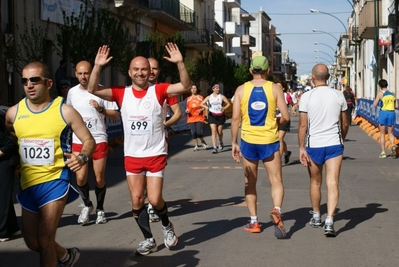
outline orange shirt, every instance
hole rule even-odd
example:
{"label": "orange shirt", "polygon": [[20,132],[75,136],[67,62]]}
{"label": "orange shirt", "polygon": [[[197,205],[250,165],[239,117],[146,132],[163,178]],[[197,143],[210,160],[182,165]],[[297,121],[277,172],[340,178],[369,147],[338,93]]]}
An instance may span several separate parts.
{"label": "orange shirt", "polygon": [[204,97],[200,95],[193,95],[189,97],[188,97],[186,101],[186,108],[189,112],[187,114],[187,123],[202,122],[204,122],[204,115],[203,111],[200,111],[201,107],[200,108],[200,104],[204,99]]}

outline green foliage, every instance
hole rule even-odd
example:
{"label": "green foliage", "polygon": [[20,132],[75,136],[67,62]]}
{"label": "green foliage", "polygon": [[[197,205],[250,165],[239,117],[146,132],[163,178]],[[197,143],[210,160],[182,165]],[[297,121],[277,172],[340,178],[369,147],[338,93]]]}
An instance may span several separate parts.
{"label": "green foliage", "polygon": [[183,36],[178,32],[175,36],[170,36],[166,37],[156,31],[155,33],[146,36],[145,40],[139,47],[136,54],[146,57],[150,57],[154,58],[158,61],[161,72],[159,77],[159,81],[164,82],[166,81],[174,83],[179,82],[179,75],[178,70],[176,64],[170,62],[163,57],[165,56],[170,57],[166,50],[165,46],[167,42],[174,42],[178,47],[184,59],[186,54],[185,40]]}
{"label": "green foliage", "polygon": [[24,31],[21,33],[18,25],[16,25],[16,36],[18,32],[18,34],[20,41],[18,45],[17,45],[15,35],[13,40],[8,44],[4,54],[6,57],[8,63],[12,66],[14,71],[21,74],[23,68],[28,62],[35,61],[41,61],[46,62],[49,53],[50,55],[53,48],[51,42],[47,42],[47,38],[49,29],[49,22],[48,20],[45,27],[35,27],[32,21],[29,28],[25,17],[24,20]]}
{"label": "green foliage", "polygon": [[104,9],[96,10],[97,9],[87,0],[81,6],[78,15],[72,13],[69,17],[63,11],[64,25],[58,25],[59,32],[56,36],[57,44],[57,51],[58,55],[65,59],[69,59],[74,66],[81,60],[86,60],[93,63],[99,47],[105,44],[111,48],[111,55],[113,58],[110,64],[122,73],[126,75],[131,59],[135,56],[136,44],[131,40],[135,39],[130,35],[128,28],[124,25],[124,21],[120,18],[113,17],[109,11]]}

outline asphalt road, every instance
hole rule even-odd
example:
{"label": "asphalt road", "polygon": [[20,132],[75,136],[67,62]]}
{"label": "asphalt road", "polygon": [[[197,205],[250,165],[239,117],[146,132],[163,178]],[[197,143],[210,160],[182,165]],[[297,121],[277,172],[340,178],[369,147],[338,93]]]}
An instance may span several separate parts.
{"label": "asphalt road", "polygon": [[[301,267],[322,266],[399,266],[399,248],[398,244],[399,230],[395,225],[399,218],[398,194],[399,190],[398,159],[378,159],[380,151],[378,143],[357,126],[350,127],[346,143],[340,183],[340,200],[334,221],[338,236],[334,238],[325,238],[322,228],[314,229],[308,225],[310,218],[309,181],[307,171],[298,161],[297,129],[298,118],[292,118],[292,130],[285,138],[292,153],[291,162],[282,168],[285,187],[285,196],[282,213],[288,233],[286,240],[278,240],[274,237],[273,228],[268,215],[272,208],[269,183],[264,168],[259,169],[258,192],[259,217],[263,231],[257,235],[242,230],[249,217],[244,198],[243,172],[241,166],[232,160],[230,141],[230,125],[228,120],[224,132],[225,150],[221,153],[213,155],[210,150],[194,152],[189,132],[184,132],[170,137],[172,147],[166,173],[164,188],[164,198],[168,203],[170,216],[179,237],[178,245],[170,250],[163,245],[161,223],[152,224],[153,232],[158,245],[158,251],[147,256],[135,256],[134,252],[142,236],[131,214],[131,206],[123,168],[123,147],[115,147],[114,152],[109,155],[106,178],[108,186],[105,207],[109,223],[102,225],[95,225],[93,216],[91,224],[83,226],[77,224],[77,218],[80,211],[79,200],[66,206],[57,234],[57,242],[66,247],[79,247],[82,254],[77,266],[188,266],[297,266]],[[0,243],[0,267],[38,266],[39,258],[37,254],[28,250],[22,238]],[[326,191],[323,185],[322,220],[326,215]],[[206,140],[210,145],[209,129],[205,126],[207,134]],[[16,204],[18,217],[21,208]]]}

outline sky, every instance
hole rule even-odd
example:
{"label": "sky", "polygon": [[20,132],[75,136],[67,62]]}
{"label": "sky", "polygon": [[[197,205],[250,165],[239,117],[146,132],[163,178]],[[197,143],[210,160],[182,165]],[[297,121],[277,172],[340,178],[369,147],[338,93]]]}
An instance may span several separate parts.
{"label": "sky", "polygon": [[[276,32],[282,34],[278,37],[282,40],[282,50],[288,50],[290,59],[294,61],[298,64],[298,75],[308,74],[316,63],[323,63],[329,65],[334,57],[334,53],[332,49],[336,48],[337,42],[331,35],[338,39],[345,30],[339,19],[347,27],[347,21],[351,14],[352,8],[350,4],[351,0],[241,0],[241,7],[250,14],[259,12],[260,8],[271,18],[271,24],[276,27]],[[329,15],[318,13],[311,13],[309,9],[315,9],[327,13],[329,13],[338,18],[339,20]],[[314,29],[331,34],[313,32]],[[323,44],[314,45],[315,41]],[[318,50],[322,52],[313,51]]]}

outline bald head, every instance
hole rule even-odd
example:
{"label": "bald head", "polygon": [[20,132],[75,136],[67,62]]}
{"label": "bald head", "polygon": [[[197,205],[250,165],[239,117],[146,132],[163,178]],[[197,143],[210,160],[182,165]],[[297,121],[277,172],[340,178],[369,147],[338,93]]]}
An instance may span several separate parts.
{"label": "bald head", "polygon": [[133,87],[137,89],[144,89],[148,87],[149,78],[150,72],[150,63],[145,57],[139,56],[134,58],[133,59],[130,64],[129,71],[128,71],[131,78]]}
{"label": "bald head", "polygon": [[148,58],[148,60],[150,64],[150,69],[149,82],[153,84],[154,84],[158,83],[158,79],[160,72],[159,62],[154,58]]}
{"label": "bald head", "polygon": [[314,66],[312,70],[312,77],[316,86],[320,84],[321,83],[325,84],[329,78],[330,77],[328,68],[326,65],[322,64],[318,64]]}
{"label": "bald head", "polygon": [[92,72],[92,68],[90,63],[87,61],[81,61],[77,63],[75,70],[75,75],[79,82],[82,89],[86,89],[87,87],[91,72]]}

